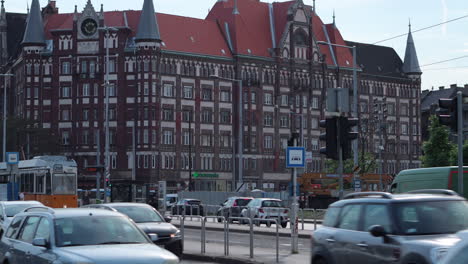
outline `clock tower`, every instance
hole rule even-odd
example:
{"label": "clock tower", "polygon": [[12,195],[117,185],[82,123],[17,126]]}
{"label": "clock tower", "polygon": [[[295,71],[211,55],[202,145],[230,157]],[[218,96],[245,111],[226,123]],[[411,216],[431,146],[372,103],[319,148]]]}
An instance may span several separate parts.
{"label": "clock tower", "polygon": [[82,13],[76,20],[78,32],[78,40],[84,40],[97,39],[99,38],[99,34],[98,30],[100,18],[98,14],[95,10],[90,0],[88,0],[86,5]]}

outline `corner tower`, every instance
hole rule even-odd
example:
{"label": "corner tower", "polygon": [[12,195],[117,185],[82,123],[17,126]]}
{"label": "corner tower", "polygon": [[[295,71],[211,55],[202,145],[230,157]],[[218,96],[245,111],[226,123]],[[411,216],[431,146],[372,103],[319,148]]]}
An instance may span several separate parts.
{"label": "corner tower", "polygon": [[135,40],[138,47],[160,47],[162,41],[161,40],[159,28],[154,7],[152,0],[145,0],[143,6],[140,18],[136,36]]}
{"label": "corner tower", "polygon": [[409,24],[409,30],[406,49],[404,62],[403,67],[403,72],[413,79],[420,79],[420,78],[422,74],[419,63],[414,42],[412,35],[411,28],[411,24]]}
{"label": "corner tower", "polygon": [[43,20],[38,0],[32,0],[31,9],[27,19],[26,31],[25,31],[22,43],[23,50],[29,52],[38,52],[44,49],[46,45],[44,30]]}

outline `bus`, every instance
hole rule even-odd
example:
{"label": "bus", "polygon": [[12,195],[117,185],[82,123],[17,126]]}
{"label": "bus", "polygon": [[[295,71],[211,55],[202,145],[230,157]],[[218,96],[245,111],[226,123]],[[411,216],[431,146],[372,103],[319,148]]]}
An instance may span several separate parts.
{"label": "bus", "polygon": [[[45,205],[52,208],[73,207],[78,207],[77,194],[77,162],[64,156],[39,156],[32,159],[19,161],[18,167],[18,171],[14,176],[9,170],[6,163],[0,163],[0,175],[9,175],[9,182],[18,187],[18,192],[24,194],[24,200],[35,200],[41,202]],[[14,198],[19,199],[19,197]]]}

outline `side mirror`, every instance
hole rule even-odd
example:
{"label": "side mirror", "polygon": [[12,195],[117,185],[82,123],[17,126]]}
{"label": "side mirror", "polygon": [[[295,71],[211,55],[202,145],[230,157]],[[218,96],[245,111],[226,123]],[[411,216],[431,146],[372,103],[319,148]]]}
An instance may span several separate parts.
{"label": "side mirror", "polygon": [[155,242],[159,240],[159,238],[157,234],[151,233],[152,234],[148,234],[148,235],[151,240],[151,241]]}
{"label": "side mirror", "polygon": [[3,221],[5,220],[3,215],[0,215],[0,220]]}
{"label": "side mirror", "polygon": [[385,237],[387,234],[383,226],[379,225],[374,225],[369,228],[369,232],[370,232],[372,236],[377,237]]}
{"label": "side mirror", "polygon": [[172,217],[167,216],[165,217],[164,218],[165,222],[170,223],[171,223],[172,219]]}
{"label": "side mirror", "polygon": [[48,244],[46,239],[44,238],[35,238],[32,243],[34,246],[41,247],[46,247],[47,249]]}

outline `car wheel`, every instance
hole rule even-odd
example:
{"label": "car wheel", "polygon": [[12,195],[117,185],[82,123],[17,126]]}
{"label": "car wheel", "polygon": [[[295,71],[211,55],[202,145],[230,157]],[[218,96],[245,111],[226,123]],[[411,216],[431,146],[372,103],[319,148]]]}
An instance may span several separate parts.
{"label": "car wheel", "polygon": [[218,215],[217,222],[220,223],[222,222],[222,218],[219,217],[221,216],[220,212],[217,212],[217,217]]}
{"label": "car wheel", "polygon": [[282,228],[286,228],[288,223],[289,222],[282,222],[281,225]]}
{"label": "car wheel", "polygon": [[327,261],[323,258],[319,257],[319,258],[314,259],[312,263],[315,264],[327,264]]}
{"label": "car wheel", "polygon": [[[259,220],[254,220],[253,224],[254,223],[258,228],[261,224],[261,222]],[[256,218],[258,218],[258,216],[253,217]]]}
{"label": "car wheel", "polygon": [[266,224],[267,227],[271,227],[272,223],[273,222],[267,221]]}

